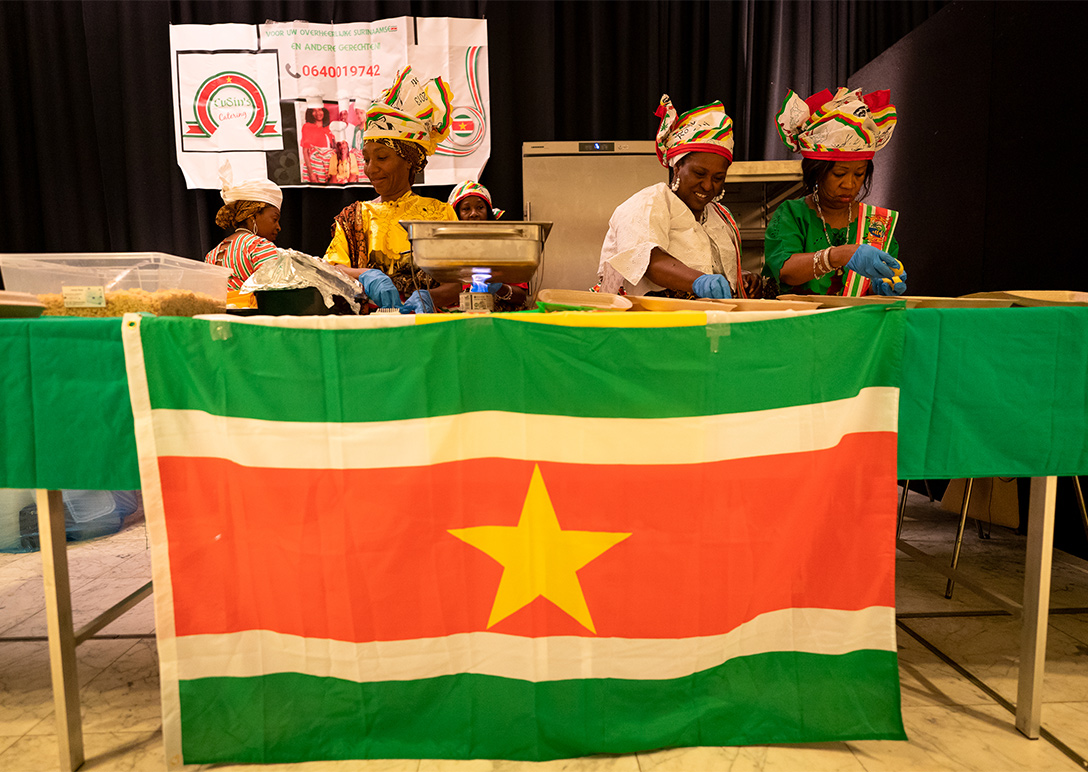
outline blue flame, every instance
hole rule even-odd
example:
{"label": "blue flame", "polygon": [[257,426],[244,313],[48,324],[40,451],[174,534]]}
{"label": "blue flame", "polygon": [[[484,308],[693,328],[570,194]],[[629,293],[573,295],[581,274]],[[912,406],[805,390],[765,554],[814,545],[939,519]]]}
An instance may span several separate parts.
{"label": "blue flame", "polygon": [[491,276],[490,272],[480,271],[474,271],[472,274],[472,282],[470,291],[475,292],[487,292],[487,286]]}

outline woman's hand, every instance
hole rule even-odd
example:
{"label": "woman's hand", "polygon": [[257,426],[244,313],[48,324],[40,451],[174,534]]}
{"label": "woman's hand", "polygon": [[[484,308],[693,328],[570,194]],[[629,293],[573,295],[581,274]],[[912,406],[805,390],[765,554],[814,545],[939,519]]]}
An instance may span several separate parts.
{"label": "woman's hand", "polygon": [[872,289],[874,294],[890,296],[896,296],[905,294],[907,287],[906,283],[907,275],[905,269],[897,273],[893,279],[885,279],[872,282]]}
{"label": "woman's hand", "polygon": [[725,276],[718,274],[703,274],[694,281],[692,287],[692,292],[697,296],[703,298],[727,299],[732,297],[732,293],[730,285]]}
{"label": "woman's hand", "polygon": [[893,278],[897,270],[901,271],[902,267],[898,260],[887,253],[867,244],[862,244],[857,247],[845,265],[845,267],[869,279],[875,283],[884,278]]}
{"label": "woman's hand", "polygon": [[748,298],[758,298],[762,297],[763,291],[763,277],[759,274],[748,271],[742,271],[742,277],[744,288],[744,295]]}
{"label": "woman's hand", "polygon": [[415,290],[409,297],[400,309],[401,314],[422,313],[435,313],[435,306],[429,290]]}
{"label": "woman's hand", "polygon": [[358,281],[363,285],[364,292],[371,301],[382,308],[398,308],[402,306],[399,293],[390,277],[378,269],[374,268],[369,268],[362,271],[358,277]]}

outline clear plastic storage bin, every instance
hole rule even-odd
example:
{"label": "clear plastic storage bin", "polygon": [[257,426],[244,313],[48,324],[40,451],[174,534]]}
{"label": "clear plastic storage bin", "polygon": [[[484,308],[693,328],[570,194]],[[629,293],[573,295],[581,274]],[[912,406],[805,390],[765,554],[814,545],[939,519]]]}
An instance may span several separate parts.
{"label": "clear plastic storage bin", "polygon": [[197,314],[221,312],[225,309],[229,269],[182,257],[154,252],[123,253],[0,254],[0,272],[7,290],[35,294],[45,306],[45,315],[116,316],[133,311],[144,311],[161,315],[193,316]]}

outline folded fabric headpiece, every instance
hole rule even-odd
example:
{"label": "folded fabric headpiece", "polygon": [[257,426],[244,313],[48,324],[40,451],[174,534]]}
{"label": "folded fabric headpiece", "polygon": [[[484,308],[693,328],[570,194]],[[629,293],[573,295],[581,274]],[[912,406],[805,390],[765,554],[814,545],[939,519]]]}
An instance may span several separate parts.
{"label": "folded fabric headpiece", "polygon": [[732,163],[734,145],[732,120],[725,112],[722,103],[718,101],[691,110],[679,116],[668,95],[662,95],[656,114],[661,119],[656,138],[657,155],[661,164],[667,168],[675,165],[684,156],[692,152],[709,152],[721,155]]}
{"label": "folded fabric headpiece", "polygon": [[451,193],[448,199],[448,203],[456,211],[458,204],[463,200],[471,196],[478,196],[483,199],[491,210],[495,218],[498,219],[506,212],[504,210],[493,208],[492,200],[489,192],[486,187],[473,180],[466,180],[456,186]]}
{"label": "folded fabric headpiece", "polygon": [[422,82],[412,73],[412,67],[408,65],[398,72],[391,87],[383,91],[381,97],[370,105],[367,110],[364,128],[364,140],[381,139],[396,139],[417,143],[428,156],[434,153],[439,143],[448,135],[450,128],[450,106],[452,102],[452,93],[448,85],[439,77]]}
{"label": "folded fabric headpiece", "polygon": [[862,95],[861,91],[840,87],[834,95],[826,89],[804,100],[790,89],[776,118],[781,138],[790,149],[806,158],[829,160],[868,160],[889,141],[897,120],[895,106],[890,103],[890,91],[884,90]]}
{"label": "folded fabric headpiece", "polygon": [[283,195],[281,190],[276,184],[265,178],[255,178],[242,181],[234,185],[232,171],[229,160],[225,162],[219,169],[220,188],[223,201],[227,204],[237,201],[252,201],[266,203],[281,209]]}

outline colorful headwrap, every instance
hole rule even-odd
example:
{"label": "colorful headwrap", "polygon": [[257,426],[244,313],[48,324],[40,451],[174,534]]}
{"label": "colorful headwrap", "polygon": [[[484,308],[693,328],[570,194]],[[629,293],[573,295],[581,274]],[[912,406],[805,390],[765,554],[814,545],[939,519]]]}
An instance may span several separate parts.
{"label": "colorful headwrap", "polygon": [[364,140],[377,140],[386,139],[401,140],[419,145],[427,156],[433,154],[439,144],[448,134],[450,127],[449,111],[452,100],[452,92],[446,83],[439,77],[423,82],[416,77],[409,64],[398,72],[391,87],[383,91],[381,97],[370,105],[366,113],[364,132]]}
{"label": "colorful headwrap", "polygon": [[281,189],[274,183],[267,179],[259,178],[244,180],[234,185],[232,170],[228,160],[219,169],[221,195],[225,205],[238,201],[250,201],[270,204],[281,209],[283,195]]}
{"label": "colorful headwrap", "polygon": [[448,203],[456,211],[459,203],[466,198],[473,196],[478,196],[483,199],[491,210],[495,218],[498,219],[505,213],[504,210],[492,208],[493,206],[490,194],[487,188],[472,180],[467,180],[455,186],[448,199]]}
{"label": "colorful headwrap", "polygon": [[656,138],[657,157],[665,168],[675,166],[682,157],[692,152],[709,152],[721,155],[732,163],[734,145],[732,119],[726,114],[720,101],[696,108],[679,116],[668,95],[662,95],[656,114],[661,120]]}
{"label": "colorful headwrap", "polygon": [[895,108],[890,102],[890,91],[884,90],[862,95],[861,91],[840,87],[834,95],[826,89],[806,99],[802,99],[790,89],[776,118],[781,138],[790,149],[806,158],[830,160],[868,160],[889,141],[897,120]]}

